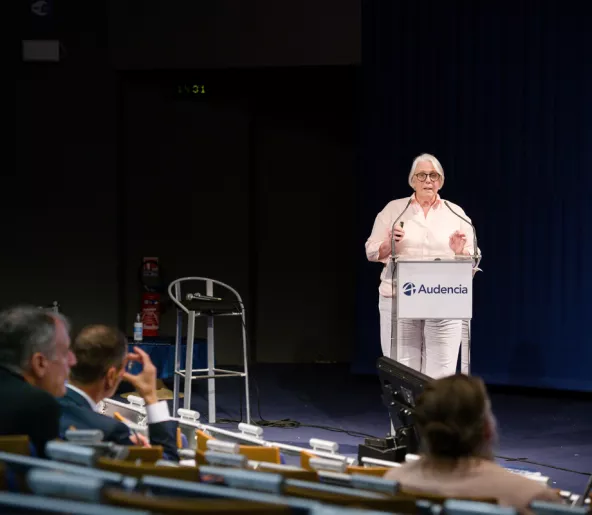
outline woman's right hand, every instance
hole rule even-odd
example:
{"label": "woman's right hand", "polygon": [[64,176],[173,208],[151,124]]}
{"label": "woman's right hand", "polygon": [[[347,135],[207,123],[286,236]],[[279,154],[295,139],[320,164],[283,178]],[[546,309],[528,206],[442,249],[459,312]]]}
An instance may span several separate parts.
{"label": "woman's right hand", "polygon": [[[395,243],[398,243],[404,238],[405,232],[403,228],[397,225],[394,229],[394,237]],[[389,230],[389,241],[391,238],[391,233]]]}
{"label": "woman's right hand", "polygon": [[403,239],[405,232],[402,227],[395,227],[394,231],[388,230],[388,237],[381,245],[379,251],[379,258],[383,259],[391,254],[392,235],[394,234],[395,248],[395,252],[398,252],[397,244]]}
{"label": "woman's right hand", "polygon": [[395,252],[397,255],[400,251],[400,243],[404,237],[405,233],[404,229],[400,226],[396,226],[393,232],[389,231],[389,242],[391,238],[391,234],[393,235],[395,244]]}

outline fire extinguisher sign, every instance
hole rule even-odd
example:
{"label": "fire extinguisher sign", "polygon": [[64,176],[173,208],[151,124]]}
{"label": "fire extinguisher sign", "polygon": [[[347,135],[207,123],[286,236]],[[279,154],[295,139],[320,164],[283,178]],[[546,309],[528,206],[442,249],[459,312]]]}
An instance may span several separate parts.
{"label": "fire extinguisher sign", "polygon": [[159,257],[143,257],[143,276],[147,278],[153,278],[159,276]]}
{"label": "fire extinguisher sign", "polygon": [[144,257],[142,264],[142,279],[144,290],[142,294],[141,319],[143,326],[143,336],[153,337],[158,336],[160,321],[160,294],[155,286],[158,284],[160,272],[159,267],[159,257]]}

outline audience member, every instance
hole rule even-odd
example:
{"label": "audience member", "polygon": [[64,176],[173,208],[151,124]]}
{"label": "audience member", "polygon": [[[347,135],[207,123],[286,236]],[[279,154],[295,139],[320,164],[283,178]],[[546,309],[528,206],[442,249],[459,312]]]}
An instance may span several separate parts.
{"label": "audience member", "polygon": [[33,452],[44,457],[45,444],[59,436],[59,425],[60,409],[56,398],[64,395],[66,382],[70,371],[70,367],[75,364],[75,358],[70,349],[69,322],[59,314],[32,307],[23,306],[8,309],[0,312],[0,391],[2,395],[0,406],[0,435],[28,435],[34,448]]}
{"label": "audience member", "polygon": [[464,497],[496,498],[499,504],[514,507],[523,513],[529,513],[528,507],[532,500],[560,501],[559,496],[550,488],[529,478],[523,477],[505,469],[494,462],[494,448],[497,438],[496,425],[484,384],[480,379],[463,375],[455,375],[430,382],[418,400],[415,411],[415,418],[423,449],[420,459],[389,471],[384,477],[399,481],[403,490],[427,492],[448,497]]}
{"label": "audience member", "polygon": [[[101,325],[95,325],[84,328],[74,341],[72,348],[77,360],[76,365],[72,367],[66,395],[59,400],[62,410],[60,426],[61,434],[65,434],[66,430],[73,426],[77,429],[100,429],[104,435],[104,440],[124,445],[144,445],[143,437],[137,434],[131,435],[127,425],[115,419],[99,413],[97,406],[103,399],[113,397],[122,379],[132,384],[145,402],[150,444],[163,446],[165,457],[174,460],[178,460],[177,449],[167,402],[158,400],[156,392],[156,369],[149,357],[144,351],[137,347],[129,355],[127,338],[116,329]],[[129,361],[136,361],[142,363],[142,371],[136,376],[125,371]]]}

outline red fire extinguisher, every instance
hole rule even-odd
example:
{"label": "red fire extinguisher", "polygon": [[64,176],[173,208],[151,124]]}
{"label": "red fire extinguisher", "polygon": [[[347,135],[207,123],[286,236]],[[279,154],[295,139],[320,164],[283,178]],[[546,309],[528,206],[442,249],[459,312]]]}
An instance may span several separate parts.
{"label": "red fire extinguisher", "polygon": [[153,337],[158,336],[160,327],[161,309],[161,295],[158,290],[160,289],[160,280],[159,259],[156,257],[144,257],[143,260],[141,274],[141,282],[143,287],[143,291],[141,299],[141,320],[143,327],[143,336]]}
{"label": "red fire extinguisher", "polygon": [[143,336],[158,336],[160,324],[160,293],[145,291],[142,295],[142,300],[141,319],[143,326]]}

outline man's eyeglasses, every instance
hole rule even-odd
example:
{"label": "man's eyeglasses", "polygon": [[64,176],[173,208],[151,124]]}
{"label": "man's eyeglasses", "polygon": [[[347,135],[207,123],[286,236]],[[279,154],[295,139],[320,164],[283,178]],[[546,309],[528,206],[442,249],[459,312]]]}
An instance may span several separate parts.
{"label": "man's eyeglasses", "polygon": [[424,172],[420,172],[415,174],[415,176],[420,182],[424,182],[426,179],[429,174],[429,176],[432,182],[434,182],[439,179],[440,179],[440,175],[436,172],[432,172],[428,174]]}

